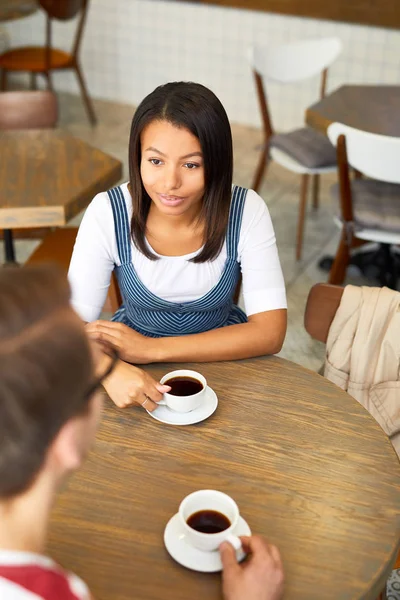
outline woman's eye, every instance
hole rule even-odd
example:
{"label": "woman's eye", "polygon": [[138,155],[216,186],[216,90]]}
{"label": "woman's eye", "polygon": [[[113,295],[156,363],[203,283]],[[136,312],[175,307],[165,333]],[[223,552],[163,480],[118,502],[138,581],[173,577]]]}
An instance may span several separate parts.
{"label": "woman's eye", "polygon": [[201,165],[199,165],[195,163],[185,163],[185,167],[189,169],[190,170],[192,170],[197,168]]}
{"label": "woman's eye", "polygon": [[154,166],[158,166],[163,163],[162,162],[160,159],[152,158],[154,159],[150,159],[151,164],[156,165]]}

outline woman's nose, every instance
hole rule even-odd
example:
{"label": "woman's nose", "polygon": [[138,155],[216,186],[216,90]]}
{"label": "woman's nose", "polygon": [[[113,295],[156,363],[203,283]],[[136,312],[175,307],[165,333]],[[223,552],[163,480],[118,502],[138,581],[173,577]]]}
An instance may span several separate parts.
{"label": "woman's nose", "polygon": [[164,174],[165,175],[164,182],[164,188],[166,192],[178,189],[181,184],[180,174],[178,169],[172,166],[165,169]]}

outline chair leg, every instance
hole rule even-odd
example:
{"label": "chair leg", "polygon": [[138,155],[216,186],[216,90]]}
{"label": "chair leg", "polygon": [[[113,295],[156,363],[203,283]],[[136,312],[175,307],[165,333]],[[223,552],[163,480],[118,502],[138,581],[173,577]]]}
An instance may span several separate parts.
{"label": "chair leg", "polygon": [[319,208],[319,203],[320,183],[320,176],[321,175],[317,174],[313,176],[313,180],[312,201],[312,206],[315,211]]}
{"label": "chair leg", "polygon": [[30,75],[30,89],[32,90],[36,90],[37,88],[36,74],[35,72],[31,72]]}
{"label": "chair leg", "polygon": [[380,282],[382,286],[386,286],[394,290],[398,289],[397,288],[399,260],[396,255],[392,252],[392,248],[389,244],[385,244],[381,243],[379,252],[382,256],[383,260],[380,276]]}
{"label": "chair leg", "polygon": [[381,593],[378,597],[377,600],[387,600],[387,598],[386,585],[385,587]]}
{"label": "chair leg", "polygon": [[264,143],[262,151],[260,155],[258,165],[254,177],[252,187],[254,191],[258,192],[260,186],[266,170],[267,168],[267,164],[269,152],[269,146]]}
{"label": "chair leg", "polygon": [[348,245],[347,238],[345,231],[343,230],[341,238],[337,252],[329,274],[328,283],[337,285],[341,285],[345,278],[346,272],[350,259],[350,249]]}
{"label": "chair leg", "polygon": [[299,208],[298,223],[297,232],[296,255],[296,260],[301,260],[302,250],[304,229],[306,210],[307,198],[308,186],[310,175],[308,174],[303,174],[301,180],[300,204]]}
{"label": "chair leg", "polygon": [[52,75],[50,70],[44,72],[44,76],[46,77],[47,81],[47,88],[49,91],[53,91]]}
{"label": "chair leg", "polygon": [[97,121],[93,106],[86,87],[83,76],[82,72],[77,62],[74,66],[76,72],[84,102],[89,119],[92,125],[96,125]]}
{"label": "chair leg", "polygon": [[3,68],[1,74],[0,89],[1,91],[5,91],[7,88],[7,70]]}

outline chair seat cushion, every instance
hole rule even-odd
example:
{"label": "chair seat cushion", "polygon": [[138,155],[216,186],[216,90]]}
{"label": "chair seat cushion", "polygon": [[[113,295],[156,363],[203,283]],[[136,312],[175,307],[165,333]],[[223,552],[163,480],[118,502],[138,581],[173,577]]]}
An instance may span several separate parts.
{"label": "chair seat cushion", "polygon": [[[400,232],[400,185],[388,183],[367,179],[356,179],[351,182],[352,202],[355,228],[368,229],[377,229],[392,232]],[[339,185],[335,184],[332,188],[332,193],[339,207]]]}
{"label": "chair seat cushion", "polygon": [[336,150],[327,137],[311,128],[307,127],[287,133],[276,134],[271,137],[270,145],[280,149],[306,167],[311,168],[327,167],[336,165]]}
{"label": "chair seat cushion", "polygon": [[[46,49],[39,47],[22,47],[9,50],[0,56],[0,68],[11,71],[45,72],[47,64]],[[56,49],[52,49],[51,54],[50,65],[52,69],[59,69],[68,68],[72,63],[72,58],[70,54],[61,50]]]}

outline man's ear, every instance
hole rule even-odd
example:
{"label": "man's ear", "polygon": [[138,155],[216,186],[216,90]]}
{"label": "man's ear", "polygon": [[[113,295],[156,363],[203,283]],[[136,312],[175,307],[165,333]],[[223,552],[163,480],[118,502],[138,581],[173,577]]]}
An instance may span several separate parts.
{"label": "man's ear", "polygon": [[101,414],[103,403],[102,392],[93,395],[88,404],[87,411],[80,415],[72,418],[64,424],[53,441],[49,449],[47,457],[48,462],[60,477],[78,469],[84,461],[89,451],[94,440]]}
{"label": "man's ear", "polygon": [[85,417],[80,416],[72,418],[64,424],[53,441],[48,452],[48,461],[60,476],[74,471],[80,467],[86,454],[83,450],[85,446],[82,437],[85,436]]}

